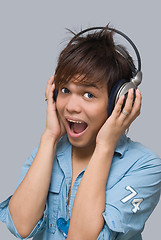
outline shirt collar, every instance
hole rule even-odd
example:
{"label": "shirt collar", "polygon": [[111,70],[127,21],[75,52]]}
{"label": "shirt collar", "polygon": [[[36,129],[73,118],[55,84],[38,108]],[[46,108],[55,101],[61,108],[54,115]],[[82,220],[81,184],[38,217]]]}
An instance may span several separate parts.
{"label": "shirt collar", "polygon": [[128,143],[129,139],[124,133],[119,140],[117,144],[115,149],[115,153],[121,154],[120,155],[122,158],[123,156],[128,149]]}
{"label": "shirt collar", "polygon": [[59,164],[60,167],[64,173],[66,179],[69,184],[68,184],[69,186],[72,178],[72,148],[70,142],[68,140],[67,135],[64,135],[60,140],[57,146],[56,153],[57,160]]}
{"label": "shirt collar", "polygon": [[[128,143],[129,139],[124,133],[120,138],[117,144],[115,149],[115,153],[117,153],[121,155],[122,157],[124,154],[128,149]],[[57,149],[57,156],[59,156],[63,154],[67,149],[67,148],[71,147],[71,145],[68,139],[68,138],[66,134],[64,137],[63,136],[59,142]]]}
{"label": "shirt collar", "polygon": [[57,153],[56,151],[57,156],[59,156],[63,154],[67,149],[67,147],[68,149],[71,145],[68,139],[67,134],[61,138],[57,146]]}

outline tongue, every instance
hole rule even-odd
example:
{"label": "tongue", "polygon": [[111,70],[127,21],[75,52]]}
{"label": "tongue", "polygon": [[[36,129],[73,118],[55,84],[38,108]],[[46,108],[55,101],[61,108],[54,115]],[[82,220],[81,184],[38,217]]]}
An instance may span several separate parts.
{"label": "tongue", "polygon": [[87,125],[86,123],[73,123],[73,131],[76,133],[80,133],[84,131],[86,129]]}

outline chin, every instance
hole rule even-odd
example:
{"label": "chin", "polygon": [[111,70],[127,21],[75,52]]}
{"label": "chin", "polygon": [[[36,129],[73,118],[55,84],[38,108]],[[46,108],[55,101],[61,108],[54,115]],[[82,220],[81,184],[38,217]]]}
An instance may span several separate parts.
{"label": "chin", "polygon": [[86,138],[82,138],[82,139],[80,138],[76,139],[72,139],[68,134],[69,143],[70,141],[71,145],[77,148],[85,148],[93,146],[95,146],[96,140],[95,138],[90,139]]}

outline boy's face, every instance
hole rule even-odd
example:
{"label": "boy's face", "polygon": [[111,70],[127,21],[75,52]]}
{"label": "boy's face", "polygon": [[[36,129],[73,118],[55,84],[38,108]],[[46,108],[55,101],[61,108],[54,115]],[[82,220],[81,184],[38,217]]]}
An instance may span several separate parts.
{"label": "boy's face", "polygon": [[66,85],[59,89],[56,104],[58,112],[63,123],[66,129],[70,143],[74,146],[79,148],[95,145],[96,136],[99,130],[107,119],[107,110],[108,102],[107,85],[105,84],[100,86],[96,85],[85,85],[81,83],[76,83],[71,81]]}

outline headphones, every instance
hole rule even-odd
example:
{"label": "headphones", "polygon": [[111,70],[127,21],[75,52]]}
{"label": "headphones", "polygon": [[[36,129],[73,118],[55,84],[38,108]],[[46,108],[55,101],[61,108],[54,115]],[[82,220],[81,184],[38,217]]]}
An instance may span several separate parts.
{"label": "headphones", "polygon": [[[115,47],[116,51],[120,54],[127,60],[130,67],[132,71],[133,75],[131,79],[120,79],[113,87],[109,96],[108,111],[108,116],[110,116],[118,100],[121,95],[125,95],[124,104],[123,102],[122,108],[122,110],[124,106],[126,101],[129,89],[133,88],[134,90],[134,100],[135,98],[135,91],[140,83],[142,82],[141,62],[141,58],[138,50],[132,40],[126,35],[122,32],[116,29],[107,27],[109,28],[106,30],[108,30],[112,31],[120,35],[128,41],[134,50],[137,57],[138,66],[137,69],[132,66],[128,59],[127,53],[125,51],[121,46],[117,45]],[[69,43],[70,44],[79,36],[89,31],[101,29],[105,31],[106,27],[92,27],[94,28],[89,28],[82,31],[77,34],[73,37]],[[58,92],[56,89],[54,92],[54,101],[56,101],[57,96]]]}

